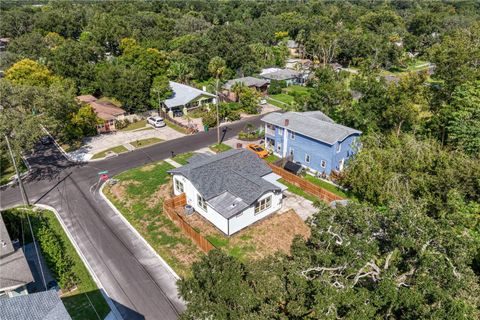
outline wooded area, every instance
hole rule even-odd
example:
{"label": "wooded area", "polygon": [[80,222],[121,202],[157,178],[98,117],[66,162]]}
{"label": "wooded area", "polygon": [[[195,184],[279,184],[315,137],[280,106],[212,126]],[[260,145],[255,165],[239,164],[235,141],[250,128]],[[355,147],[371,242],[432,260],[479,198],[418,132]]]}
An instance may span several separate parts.
{"label": "wooded area", "polygon": [[[179,281],[180,292],[188,307],[182,318],[187,319],[475,319],[480,317],[480,7],[479,1],[122,1],[88,2],[52,1],[40,6],[2,2],[0,16],[0,36],[10,40],[0,55],[4,78],[0,80],[0,133],[10,135],[17,153],[30,149],[42,134],[38,127],[42,124],[60,139],[71,140],[91,134],[96,115],[76,104],[74,97],[82,93],[115,98],[130,112],[141,112],[158,106],[158,100],[169,96],[168,80],[197,85],[216,85],[232,78],[255,75],[264,67],[283,66],[288,56],[287,40],[296,40],[301,55],[314,61],[312,76],[306,84],[310,94],[296,96],[291,108],[298,111],[320,110],[339,123],[362,131],[362,147],[339,181],[357,197],[347,206],[334,209],[322,205],[310,221],[311,237],[294,241],[290,255],[280,254],[247,264],[214,249],[193,267],[193,276]],[[434,73],[415,69],[419,61],[432,64]],[[333,70],[330,63],[339,63],[352,72]],[[387,81],[393,74],[397,80]]]}

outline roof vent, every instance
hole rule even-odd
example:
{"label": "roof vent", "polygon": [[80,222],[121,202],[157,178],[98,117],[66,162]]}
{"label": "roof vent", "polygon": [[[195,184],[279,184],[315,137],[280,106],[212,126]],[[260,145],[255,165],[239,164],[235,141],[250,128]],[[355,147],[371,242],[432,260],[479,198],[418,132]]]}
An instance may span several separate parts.
{"label": "roof vent", "polygon": [[289,119],[285,119],[284,121],[284,125],[287,126],[289,125]]}

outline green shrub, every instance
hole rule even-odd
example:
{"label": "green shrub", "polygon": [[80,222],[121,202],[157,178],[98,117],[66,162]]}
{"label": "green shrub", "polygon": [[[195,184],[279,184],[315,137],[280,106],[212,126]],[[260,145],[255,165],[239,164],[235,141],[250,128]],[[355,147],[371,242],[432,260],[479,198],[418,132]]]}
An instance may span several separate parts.
{"label": "green shrub", "polygon": [[[126,118],[127,119],[121,120],[117,120],[115,121],[115,125],[116,129],[121,129],[125,128],[129,125],[131,124],[130,120]],[[135,122],[139,121],[135,119],[134,122]]]}
{"label": "green shrub", "polygon": [[46,261],[62,289],[64,288],[68,290],[74,286],[78,280],[77,275],[73,272],[72,268],[74,264],[72,259],[66,252],[61,238],[51,230],[46,221],[41,221],[37,233],[38,241],[40,245]]}

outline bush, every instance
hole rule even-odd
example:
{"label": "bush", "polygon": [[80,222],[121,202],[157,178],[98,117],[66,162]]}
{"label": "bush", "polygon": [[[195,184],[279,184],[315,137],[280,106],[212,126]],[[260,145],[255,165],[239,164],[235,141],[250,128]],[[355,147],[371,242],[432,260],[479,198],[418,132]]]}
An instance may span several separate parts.
{"label": "bush", "polygon": [[61,238],[51,230],[46,221],[41,221],[40,225],[37,232],[38,242],[39,242],[47,263],[54,275],[54,276],[58,281],[61,288],[69,289],[73,287],[78,280],[77,275],[73,272],[72,268],[74,264],[72,259],[66,252]]}
{"label": "bush", "polygon": [[[123,120],[117,120],[115,121],[115,125],[116,129],[121,129],[125,128],[129,125],[131,124],[130,120],[126,118]],[[135,119],[134,122],[135,122],[139,121]]]}
{"label": "bush", "polygon": [[283,81],[272,80],[268,88],[268,93],[271,94],[279,94],[283,91],[281,90],[286,87],[286,81],[282,80]]}
{"label": "bush", "polygon": [[216,112],[212,111],[208,112],[205,112],[202,117],[202,121],[204,126],[207,125],[209,128],[216,127],[217,123],[217,121]]}

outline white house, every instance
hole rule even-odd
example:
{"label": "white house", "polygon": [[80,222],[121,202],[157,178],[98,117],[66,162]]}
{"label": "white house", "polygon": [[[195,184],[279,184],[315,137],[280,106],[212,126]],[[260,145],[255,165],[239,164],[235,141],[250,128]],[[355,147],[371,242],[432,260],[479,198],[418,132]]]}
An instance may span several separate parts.
{"label": "white house", "polygon": [[187,204],[191,205],[197,212],[227,235],[231,235],[280,209],[282,205],[283,191],[288,188],[277,181],[280,177],[272,172],[271,168],[255,154],[245,149],[235,149],[214,155],[201,155],[193,157],[189,160],[189,164],[169,171],[173,175],[174,189],[175,196],[185,193]]}
{"label": "white house", "polygon": [[194,109],[205,104],[212,103],[216,103],[216,95],[210,93],[204,90],[202,90],[183,84],[171,81],[170,80],[169,85],[173,92],[172,96],[164,101],[164,105],[168,112],[172,112],[176,110],[179,110],[186,114],[190,109]]}

